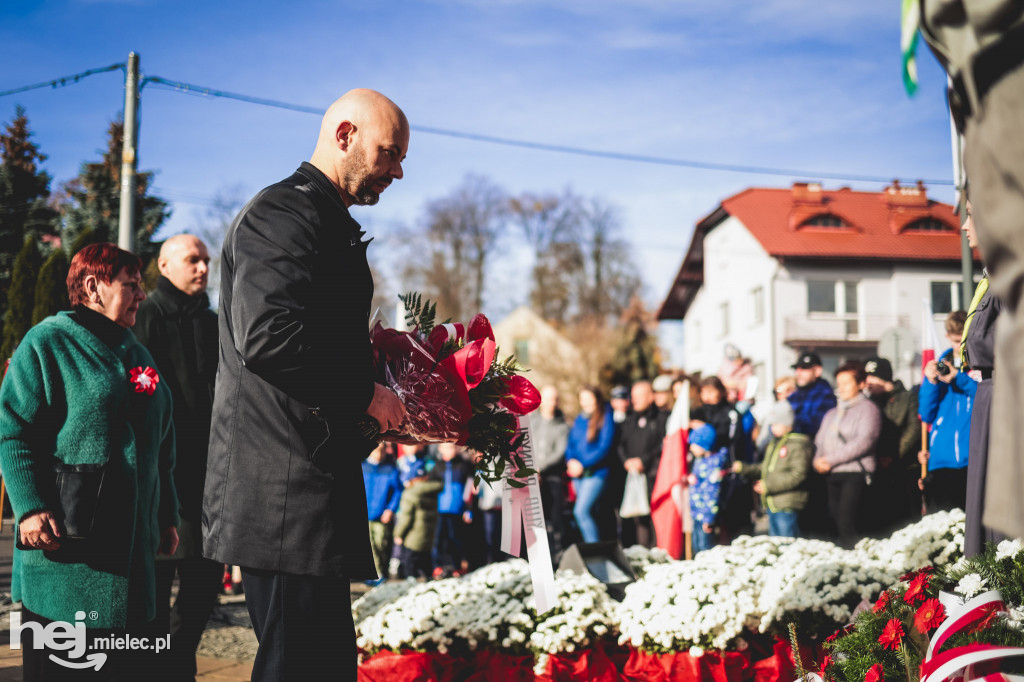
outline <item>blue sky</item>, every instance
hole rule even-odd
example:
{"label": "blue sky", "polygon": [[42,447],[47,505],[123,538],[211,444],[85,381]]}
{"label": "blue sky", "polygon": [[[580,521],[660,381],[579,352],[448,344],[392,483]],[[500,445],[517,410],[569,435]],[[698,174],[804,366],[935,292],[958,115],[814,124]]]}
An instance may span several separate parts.
{"label": "blue sky", "polygon": [[[899,2],[824,3],[819,0],[631,0],[481,0],[236,2],[129,0],[0,1],[0,91],[126,60],[129,50],[140,54],[143,74],[321,108],[353,86],[379,89],[403,107],[413,125],[632,154],[753,166],[914,179],[950,179],[951,158],[943,74],[923,44],[919,52],[921,91],[912,99],[904,93],[900,76]],[[533,151],[414,132],[403,180],[390,187],[377,207],[355,210],[356,218],[379,238],[378,260],[388,261],[399,226],[416,224],[425,203],[454,189],[468,173],[485,175],[510,192],[559,192],[566,188],[620,206],[624,231],[646,276],[645,300],[656,307],[674,277],[695,222],[728,196],[751,186],[781,187],[817,176],[783,177],[700,170]],[[167,233],[189,230],[218,192],[248,195],[286,175],[313,151],[318,117],[227,100],[184,95],[150,86],[143,93],[139,168],[158,171],[155,188],[174,205]],[[45,167],[58,182],[73,178],[81,161],[97,158],[108,124],[123,106],[123,76],[113,71],[61,89],[43,89],[0,99],[0,121],[10,120],[16,103],[26,107],[38,144],[49,157]],[[824,186],[878,190],[883,184],[829,180]],[[491,314],[501,314],[516,302],[506,297],[493,297]],[[933,198],[952,200],[950,187],[931,187]],[[679,335],[669,329],[663,341],[673,347]]]}

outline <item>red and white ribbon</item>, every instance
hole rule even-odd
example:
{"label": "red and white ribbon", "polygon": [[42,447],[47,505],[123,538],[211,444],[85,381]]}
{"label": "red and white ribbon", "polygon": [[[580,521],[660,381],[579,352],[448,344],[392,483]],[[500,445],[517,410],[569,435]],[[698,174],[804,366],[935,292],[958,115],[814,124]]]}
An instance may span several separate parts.
{"label": "red and white ribbon", "polygon": [[[519,557],[523,532],[525,530],[527,554],[538,614],[545,612],[557,604],[557,595],[543,509],[541,500],[539,475],[535,474],[523,480],[528,484],[520,488],[512,487],[506,479],[502,491],[502,524],[501,551]],[[527,468],[535,469],[532,448],[533,441],[529,415],[518,417],[520,432],[527,435],[519,454]],[[511,474],[516,471],[513,464]]]}
{"label": "red and white ribbon", "polygon": [[945,593],[940,594],[940,600],[946,608],[948,616],[932,637],[922,667],[920,682],[941,682],[962,675],[965,682],[1007,682],[1023,682],[1024,678],[997,673],[975,678],[972,668],[975,664],[1024,655],[1024,648],[979,644],[972,644],[940,653],[935,653],[951,636],[994,612],[1006,611],[1000,592],[992,590],[962,603],[955,596]]}
{"label": "red and white ribbon", "polygon": [[940,601],[946,609],[947,617],[933,635],[930,641],[925,660],[930,660],[949,637],[970,624],[988,615],[994,611],[1005,611],[1005,606],[998,591],[992,590],[976,596],[965,603],[955,596],[945,592],[940,593]]}

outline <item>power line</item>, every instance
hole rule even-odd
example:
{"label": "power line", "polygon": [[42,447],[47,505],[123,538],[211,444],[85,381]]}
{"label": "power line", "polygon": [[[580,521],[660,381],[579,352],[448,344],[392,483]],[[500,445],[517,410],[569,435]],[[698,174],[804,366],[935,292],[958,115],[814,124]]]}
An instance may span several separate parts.
{"label": "power line", "polygon": [[[713,162],[642,155],[507,138],[427,126],[411,125],[411,129],[422,133],[534,150],[640,163],[734,173],[824,179],[846,181],[888,183],[894,178],[887,176],[833,172],[822,172]],[[140,89],[152,84],[159,88],[190,95],[231,99],[247,103],[322,116],[324,109],[277,100],[246,95],[154,76],[142,78]],[[54,88],[74,83],[90,75],[125,68],[124,64],[120,63],[41,83],[0,92],[0,97],[20,92],[49,86]],[[924,179],[926,185],[953,186],[955,181],[940,179]]]}
{"label": "power line", "polygon": [[[640,155],[513,139],[418,125],[409,125],[415,131],[430,134],[514,147],[623,161],[727,172],[865,182],[890,183],[893,177],[885,176],[824,172],[730,164]],[[150,83],[160,85],[164,89],[191,95],[225,98],[254,104],[311,114],[322,115],[326,110],[272,99],[254,97],[157,77],[148,77],[143,80],[143,86]],[[953,180],[928,179],[922,180],[925,184],[954,186]]]}
{"label": "power line", "polygon": [[125,63],[119,63],[105,67],[88,70],[74,75],[57,78],[49,81],[20,87],[5,91],[0,92],[0,97],[41,88],[48,87],[56,88],[77,83],[82,79],[95,74],[104,73],[119,69],[125,69]]}
{"label": "power line", "polygon": [[197,96],[214,97],[231,99],[248,103],[312,114],[323,115],[325,110],[271,99],[254,97],[166,79],[154,76],[143,78],[140,89],[150,84],[155,84],[166,90]]}

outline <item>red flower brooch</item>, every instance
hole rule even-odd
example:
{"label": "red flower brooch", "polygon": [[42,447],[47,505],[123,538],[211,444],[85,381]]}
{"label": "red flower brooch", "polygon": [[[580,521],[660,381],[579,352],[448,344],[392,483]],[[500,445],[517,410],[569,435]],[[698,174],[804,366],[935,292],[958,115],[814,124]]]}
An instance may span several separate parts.
{"label": "red flower brooch", "polygon": [[148,366],[144,368],[140,366],[130,370],[130,382],[134,384],[136,393],[145,393],[151,396],[155,391],[160,379],[155,369]]}

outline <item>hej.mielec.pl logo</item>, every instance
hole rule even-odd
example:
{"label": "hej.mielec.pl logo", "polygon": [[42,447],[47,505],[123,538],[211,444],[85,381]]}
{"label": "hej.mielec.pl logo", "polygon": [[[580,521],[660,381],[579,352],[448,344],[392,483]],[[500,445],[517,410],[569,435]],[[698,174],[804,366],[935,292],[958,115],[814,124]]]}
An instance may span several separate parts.
{"label": "hej.mielec.pl logo", "polygon": [[45,648],[50,650],[67,651],[67,658],[80,660],[65,660],[53,654],[48,655],[50,660],[65,667],[79,669],[93,668],[98,671],[106,663],[108,656],[102,650],[152,650],[158,653],[170,647],[170,635],[150,639],[146,637],[132,637],[127,635],[99,637],[94,638],[92,648],[101,650],[92,652],[83,658],[89,646],[85,623],[86,615],[84,611],[76,611],[74,623],[55,621],[45,625],[32,621],[22,624],[21,611],[15,611],[11,613],[10,632],[10,649],[22,649],[22,630],[30,630],[32,634],[32,646],[37,649]]}

